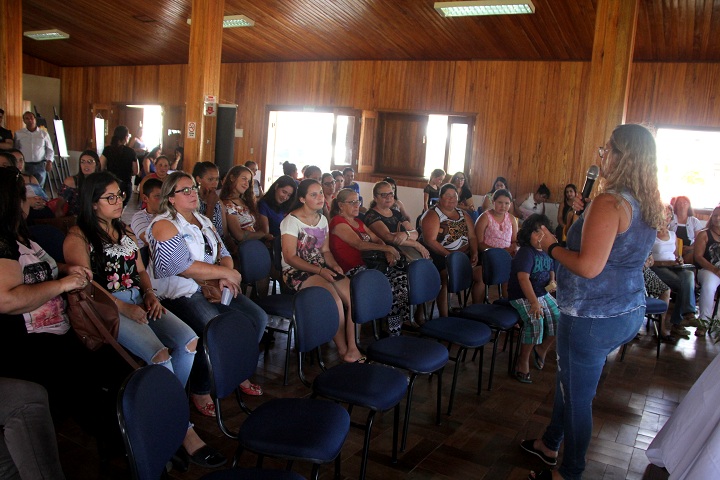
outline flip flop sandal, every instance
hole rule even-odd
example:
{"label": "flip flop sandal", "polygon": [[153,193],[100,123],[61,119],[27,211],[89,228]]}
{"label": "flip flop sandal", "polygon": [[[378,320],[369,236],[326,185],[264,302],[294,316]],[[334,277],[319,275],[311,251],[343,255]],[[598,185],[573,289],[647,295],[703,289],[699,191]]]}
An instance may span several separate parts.
{"label": "flip flop sandal", "polygon": [[[546,464],[550,466],[557,466],[557,458],[548,456],[544,454],[541,450],[534,448],[535,439],[525,440],[526,441],[521,442],[520,447],[526,452],[536,456],[542,460]],[[539,473],[542,474],[542,472]]]}
{"label": "flip flop sandal", "polygon": [[533,383],[530,377],[530,373],[524,373],[517,371],[515,373],[515,378],[520,382],[526,384],[531,384]]}

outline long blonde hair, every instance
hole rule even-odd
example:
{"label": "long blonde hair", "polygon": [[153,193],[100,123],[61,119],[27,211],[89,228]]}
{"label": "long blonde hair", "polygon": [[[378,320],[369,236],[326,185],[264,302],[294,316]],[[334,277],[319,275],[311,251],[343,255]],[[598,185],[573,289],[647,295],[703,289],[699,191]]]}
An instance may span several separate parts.
{"label": "long blonde hair", "polygon": [[611,136],[609,141],[612,151],[616,158],[614,166],[606,177],[601,181],[600,191],[621,191],[626,188],[638,201],[643,220],[653,228],[659,228],[665,221],[665,213],[658,186],[656,157],[656,145],[652,133],[642,125],[634,124],[626,124],[616,127]]}

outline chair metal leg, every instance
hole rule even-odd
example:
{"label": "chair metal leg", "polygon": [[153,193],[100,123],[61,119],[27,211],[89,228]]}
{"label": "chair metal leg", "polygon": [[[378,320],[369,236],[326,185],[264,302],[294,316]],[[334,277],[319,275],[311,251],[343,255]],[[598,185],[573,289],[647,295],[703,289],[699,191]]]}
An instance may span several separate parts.
{"label": "chair metal leg", "polygon": [[440,425],[442,417],[441,414],[441,408],[442,386],[442,378],[444,367],[436,371],[438,384],[437,388],[436,411],[436,425]]}
{"label": "chair metal leg", "polygon": [[478,386],[477,395],[481,395],[482,381],[483,359],[483,354],[484,346],[482,346],[477,349],[476,348],[476,353],[479,350],[480,352],[480,356],[478,364],[478,370],[479,368],[478,377]]}
{"label": "chair metal leg", "polygon": [[409,422],[411,407],[412,396],[414,387],[414,384],[417,377],[417,373],[411,373],[407,391],[406,408],[403,429],[403,433],[400,451],[403,452],[405,451],[407,439],[407,434],[409,426]]}
{"label": "chair metal leg", "polygon": [[399,402],[394,408],[393,431],[392,459],[391,460],[393,464],[397,464],[397,445],[399,428],[400,406]]}
{"label": "chair metal leg", "polygon": [[455,358],[455,364],[452,383],[448,408],[447,415],[451,415],[453,404],[454,402],[456,386],[461,356],[468,350],[464,347],[460,347]]}
{"label": "chair metal leg", "polygon": [[656,352],[656,358],[659,359],[660,353],[661,344],[661,340],[660,333],[658,327],[658,321],[659,319],[654,315],[649,317],[649,320],[653,322],[652,323],[657,341]]}
{"label": "chair metal leg", "polygon": [[369,450],[371,432],[376,412],[374,410],[370,410],[367,419],[365,427],[365,433],[363,445],[363,449],[360,472],[359,480],[364,480],[366,473],[366,468]]}
{"label": "chair metal leg", "polygon": [[489,376],[488,388],[489,392],[492,388],[492,383],[496,358],[498,337],[501,332],[498,330],[493,341],[493,350],[491,360],[491,364]]}
{"label": "chair metal leg", "polygon": [[287,336],[287,342],[285,356],[285,363],[284,380],[283,385],[286,386],[289,384],[289,370],[290,356],[292,336],[294,329],[291,321],[288,329]]}
{"label": "chair metal leg", "polygon": [[318,480],[319,476],[319,471],[320,465],[318,464],[313,464],[313,466],[311,474],[311,478],[314,480]]}
{"label": "chair metal leg", "polygon": [[621,356],[620,361],[621,363],[624,359],[626,350],[628,344],[626,343],[627,344],[623,344],[621,351]]}
{"label": "chair metal leg", "polygon": [[341,451],[337,456],[334,463],[335,463],[335,474],[334,476],[335,480],[341,480],[342,476],[341,475]]}

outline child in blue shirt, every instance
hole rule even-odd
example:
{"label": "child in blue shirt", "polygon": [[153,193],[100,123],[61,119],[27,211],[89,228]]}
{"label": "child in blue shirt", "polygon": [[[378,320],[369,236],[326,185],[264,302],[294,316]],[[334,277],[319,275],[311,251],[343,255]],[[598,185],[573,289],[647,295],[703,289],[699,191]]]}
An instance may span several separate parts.
{"label": "child in blue shirt", "polygon": [[524,221],[517,234],[517,240],[520,247],[512,261],[511,271],[508,287],[508,297],[512,306],[518,311],[524,324],[519,357],[514,377],[521,383],[532,383],[529,371],[529,359],[532,352],[535,368],[542,370],[547,352],[554,343],[560,313],[555,300],[550,293],[556,289],[553,261],[540,247],[540,242],[543,236],[540,227],[544,226],[550,230],[549,220],[545,215],[533,214]]}

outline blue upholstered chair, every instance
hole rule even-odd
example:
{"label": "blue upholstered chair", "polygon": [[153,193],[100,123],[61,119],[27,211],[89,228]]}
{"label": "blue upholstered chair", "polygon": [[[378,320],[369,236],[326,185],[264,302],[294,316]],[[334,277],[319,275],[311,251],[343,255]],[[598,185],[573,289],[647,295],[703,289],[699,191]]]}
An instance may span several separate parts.
{"label": "blue upholstered chair", "polygon": [[[487,303],[464,306],[461,311],[455,314],[459,317],[481,322],[487,325],[494,333],[492,340],[493,345],[488,390],[491,390],[497,351],[497,344],[500,333],[506,332],[509,343],[508,374],[512,373],[514,360],[513,351],[513,335],[515,327],[518,323],[522,326],[521,318],[515,309],[503,298],[492,304]],[[511,258],[508,252],[502,249],[488,249],[483,252],[483,277],[485,282],[494,282],[490,284],[486,283],[486,302],[490,286],[497,285],[499,290],[501,284],[509,280]],[[472,267],[467,255],[448,255],[448,292],[459,294],[469,291],[472,287]]]}
{"label": "blue upholstered chair", "polygon": [[[435,373],[437,377],[437,392],[436,423],[441,424],[442,374],[449,357],[447,349],[439,343],[426,339],[401,335],[378,340],[368,346],[366,354],[369,360],[409,371],[410,377],[407,392],[406,408],[401,447],[401,451],[405,450],[410,417],[412,397],[415,381],[418,375]],[[359,325],[387,316],[391,309],[393,299],[390,284],[386,277],[377,270],[366,270],[355,274],[351,280],[352,320]]]}
{"label": "blue upholstered chair", "polygon": [[36,224],[28,227],[32,239],[36,242],[57,262],[64,263],[63,243],[65,238],[65,233],[54,225],[44,224]]}
{"label": "blue upholstered chair", "polygon": [[[269,277],[271,268],[271,256],[266,246],[260,240],[249,240],[239,244],[237,256],[239,265],[237,267],[241,274],[243,282],[251,287],[249,297],[256,303],[270,316],[279,317],[279,323],[269,322],[265,329],[271,332],[279,332],[287,335],[287,341],[285,357],[284,385],[288,385],[289,360],[293,333],[291,320],[293,296],[285,293],[274,294],[263,297],[258,296],[257,282]],[[266,356],[270,347],[266,342]]]}
{"label": "blue upholstered chair", "polygon": [[340,471],[340,452],[349,430],[350,420],[348,413],[340,406],[327,400],[287,398],[269,400],[257,407],[247,418],[237,432],[231,430],[226,423],[221,400],[233,393],[240,399],[239,384],[255,372],[259,354],[256,342],[256,335],[251,324],[239,320],[234,312],[226,312],[217,316],[206,325],[204,347],[211,374],[211,395],[215,403],[218,425],[225,435],[238,441],[238,450],[235,456],[235,464],[240,453],[245,449],[258,454],[258,468],[264,456],[286,459],[290,466],[294,460],[304,460],[313,463],[312,479],[318,479],[319,465],[336,460],[336,476]]}
{"label": "blue upholstered chair", "polygon": [[323,370],[314,380],[312,384],[313,394],[331,399],[338,402],[347,403],[349,413],[355,405],[370,410],[365,424],[352,424],[365,430],[360,473],[360,480],[365,478],[366,467],[372,427],[376,413],[394,408],[392,459],[393,464],[397,461],[397,444],[400,404],[407,390],[407,377],[399,371],[382,365],[362,363],[344,363],[326,370],[321,357],[320,347],[331,341],[338,329],[339,319],[335,302],[329,291],[320,287],[309,287],[298,292],[294,299],[294,319],[297,336],[296,347],[299,359],[299,375],[304,384],[311,386],[304,376],[302,358],[303,354],[316,351],[318,355],[318,362]]}
{"label": "blue upholstered chair", "polygon": [[[187,396],[183,387],[175,375],[166,368],[160,365],[152,364],[137,370],[130,375],[119,392],[117,408],[119,423],[129,459],[132,478],[136,480],[155,480],[166,477],[165,466],[168,461],[181,445],[188,429],[189,413]],[[300,480],[304,478],[293,472],[272,470],[246,469],[235,469],[213,472],[201,478],[207,480]]]}
{"label": "blue upholstered chair", "polygon": [[[454,400],[459,366],[467,349],[477,349],[481,353],[478,368],[478,396],[481,391],[483,360],[483,348],[490,340],[492,336],[490,328],[481,322],[455,317],[442,317],[431,319],[425,308],[426,302],[431,301],[436,298],[441,288],[441,282],[440,275],[432,261],[425,259],[421,259],[411,262],[408,268],[409,304],[421,306],[426,320],[420,329],[420,334],[442,341],[448,342],[448,353],[455,343],[459,348],[455,357],[449,357],[455,364],[447,414],[451,416]],[[453,252],[450,256],[460,255],[467,258],[466,254],[459,252]],[[448,257],[448,263],[452,262]]]}

